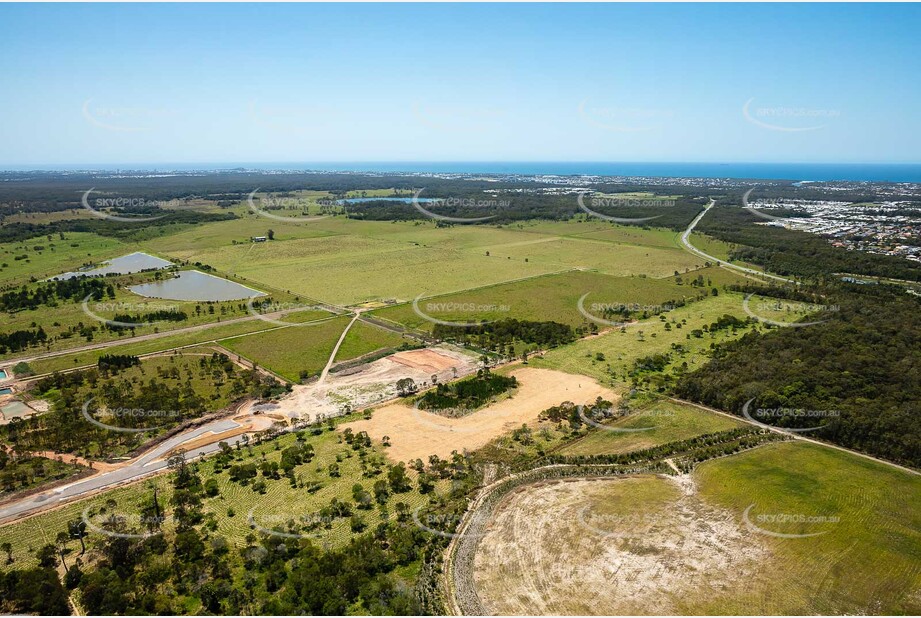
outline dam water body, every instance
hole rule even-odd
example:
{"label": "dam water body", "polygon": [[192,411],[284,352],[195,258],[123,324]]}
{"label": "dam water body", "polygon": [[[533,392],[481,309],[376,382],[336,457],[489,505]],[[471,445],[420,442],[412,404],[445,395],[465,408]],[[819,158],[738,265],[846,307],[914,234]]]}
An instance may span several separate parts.
{"label": "dam water body", "polygon": [[266,296],[264,293],[235,282],[195,270],[180,271],[177,276],[166,280],[131,286],[127,289],[142,296],[161,299],[187,301],[223,301],[238,300]]}

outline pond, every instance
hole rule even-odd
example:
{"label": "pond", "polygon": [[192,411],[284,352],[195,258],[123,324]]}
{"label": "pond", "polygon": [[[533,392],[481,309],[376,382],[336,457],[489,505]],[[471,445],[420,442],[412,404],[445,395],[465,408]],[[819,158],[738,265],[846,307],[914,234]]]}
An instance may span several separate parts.
{"label": "pond", "polygon": [[414,201],[420,203],[430,203],[444,201],[438,198],[424,198],[402,197],[364,197],[362,198],[346,198],[337,200],[337,204],[351,204],[377,202],[384,202],[413,203]]}
{"label": "pond", "polygon": [[12,392],[13,392],[11,388],[0,388],[0,395],[12,394]]}
{"label": "pond", "polygon": [[8,375],[6,371],[1,369],[0,370],[0,380],[4,380],[8,378]]}
{"label": "pond", "polygon": [[177,272],[176,277],[166,280],[131,286],[128,289],[135,293],[146,297],[185,301],[225,301],[246,299],[267,295],[254,289],[235,282],[195,270]]}
{"label": "pond", "polygon": [[142,252],[136,252],[106,261],[103,266],[91,269],[74,272],[67,272],[51,278],[54,280],[60,280],[83,276],[93,276],[111,274],[129,274],[152,269],[162,269],[173,265],[171,262]]}
{"label": "pond", "polygon": [[37,411],[20,401],[13,401],[6,405],[0,407],[0,412],[6,421],[15,418],[35,414]]}

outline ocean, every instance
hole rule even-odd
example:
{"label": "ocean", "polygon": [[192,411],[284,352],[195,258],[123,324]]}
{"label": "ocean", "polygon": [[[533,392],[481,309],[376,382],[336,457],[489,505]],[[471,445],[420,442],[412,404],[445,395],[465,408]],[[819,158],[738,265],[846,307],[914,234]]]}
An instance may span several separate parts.
{"label": "ocean", "polygon": [[872,181],[921,183],[921,164],[776,163],[588,162],[353,162],[192,163],[174,163],[25,166],[15,171],[32,170],[67,171],[78,170],[120,170],[171,171],[251,169],[258,170],[290,170],[437,173],[574,175],[676,177],[754,179],[805,181]]}

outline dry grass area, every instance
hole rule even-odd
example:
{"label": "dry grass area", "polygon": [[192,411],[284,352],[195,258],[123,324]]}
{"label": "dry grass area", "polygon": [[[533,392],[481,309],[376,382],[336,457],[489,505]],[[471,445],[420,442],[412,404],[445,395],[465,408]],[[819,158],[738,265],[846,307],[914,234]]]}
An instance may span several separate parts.
{"label": "dry grass area", "polygon": [[534,423],[542,411],[566,401],[580,404],[592,402],[599,396],[614,402],[618,398],[612,391],[598,384],[594,379],[553,370],[522,367],[509,372],[520,382],[517,391],[512,397],[460,418],[448,418],[398,403],[385,406],[375,411],[371,420],[362,420],[346,425],[356,432],[366,431],[371,438],[377,441],[389,435],[391,445],[387,449],[388,456],[397,461],[407,461],[419,458],[426,460],[432,453],[443,458],[450,457],[452,451],[473,451],[485,445],[491,440],[524,424]]}
{"label": "dry grass area", "polygon": [[484,536],[475,538],[474,552],[453,575],[459,599],[470,600],[470,587],[476,591],[481,614],[699,615],[918,615],[921,610],[921,476],[833,449],[797,440],[767,445],[700,463],[690,474],[670,477],[649,474],[592,480],[582,479],[527,484],[501,497],[485,516]]}
{"label": "dry grass area", "polygon": [[689,477],[671,478],[651,475],[623,478],[559,481],[530,485],[508,495],[496,508],[495,519],[478,545],[473,574],[477,592],[487,614],[613,615],[682,614],[690,608],[686,601],[716,594],[755,574],[768,552],[762,541],[740,526],[732,512],[703,503]]}

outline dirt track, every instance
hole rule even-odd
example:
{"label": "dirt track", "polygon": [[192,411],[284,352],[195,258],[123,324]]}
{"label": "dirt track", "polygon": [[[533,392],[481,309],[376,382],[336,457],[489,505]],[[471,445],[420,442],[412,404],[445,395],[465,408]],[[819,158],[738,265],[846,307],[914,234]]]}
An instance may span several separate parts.
{"label": "dirt track", "polygon": [[599,396],[612,401],[616,399],[616,395],[590,378],[552,370],[523,367],[510,372],[520,381],[517,392],[510,398],[460,418],[447,418],[398,403],[385,406],[375,411],[371,420],[363,420],[348,424],[355,432],[366,431],[373,440],[380,441],[385,435],[390,437],[391,446],[386,449],[393,460],[406,461],[418,458],[425,460],[433,454],[443,458],[450,457],[452,451],[474,450],[487,444],[490,440],[524,424],[534,422],[543,410],[567,401],[579,404],[592,402]]}

